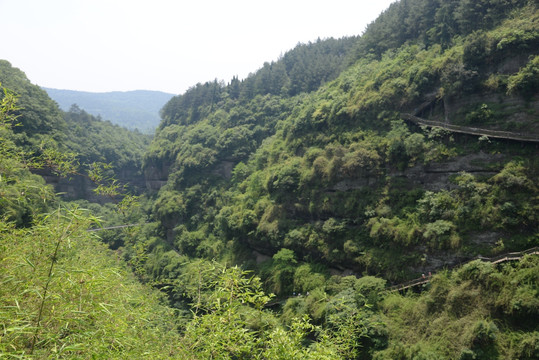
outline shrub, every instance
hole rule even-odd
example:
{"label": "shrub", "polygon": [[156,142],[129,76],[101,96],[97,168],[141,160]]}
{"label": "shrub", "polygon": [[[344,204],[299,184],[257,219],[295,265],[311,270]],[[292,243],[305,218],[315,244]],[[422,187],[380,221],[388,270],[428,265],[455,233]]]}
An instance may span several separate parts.
{"label": "shrub", "polygon": [[507,91],[509,94],[518,93],[527,99],[531,99],[533,96],[539,92],[539,56],[535,56],[525,67],[520,69],[518,73],[512,76],[510,76],[508,80]]}

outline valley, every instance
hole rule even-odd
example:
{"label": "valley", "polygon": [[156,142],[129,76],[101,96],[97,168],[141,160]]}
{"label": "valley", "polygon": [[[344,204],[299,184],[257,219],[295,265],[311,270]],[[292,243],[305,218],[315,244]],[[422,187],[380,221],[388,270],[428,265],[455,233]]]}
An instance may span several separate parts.
{"label": "valley", "polygon": [[358,36],[303,43],[244,78],[200,83],[163,102],[155,132],[116,125],[91,113],[82,103],[67,109],[6,60],[0,60],[0,285],[0,356],[30,358],[271,359],[533,359],[539,356],[539,63],[539,10],[535,1],[457,1],[403,0],[394,3]]}

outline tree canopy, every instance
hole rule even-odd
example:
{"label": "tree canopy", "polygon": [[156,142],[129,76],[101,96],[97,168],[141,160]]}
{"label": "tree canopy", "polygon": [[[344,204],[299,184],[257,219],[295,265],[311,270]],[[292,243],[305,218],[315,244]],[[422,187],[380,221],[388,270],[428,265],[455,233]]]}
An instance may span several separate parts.
{"label": "tree canopy", "polygon": [[[75,105],[65,114],[19,70],[0,61],[0,80],[7,88],[0,97],[0,279],[0,352],[16,357],[55,358],[341,359],[533,359],[538,357],[538,257],[531,254],[496,264],[476,258],[537,247],[539,172],[537,137],[539,11],[535,1],[513,0],[402,0],[394,3],[358,37],[319,40],[299,46],[240,81],[199,83],[167,103],[161,113],[162,121],[153,139],[98,120]],[[79,162],[96,164],[86,174],[95,179],[115,179],[109,169],[143,171],[151,188],[139,197],[126,196],[107,203],[62,200],[34,170],[45,166],[70,177]],[[393,291],[387,286],[419,277],[422,283],[406,291]],[[488,137],[487,132],[512,135],[528,133],[526,140]]]}

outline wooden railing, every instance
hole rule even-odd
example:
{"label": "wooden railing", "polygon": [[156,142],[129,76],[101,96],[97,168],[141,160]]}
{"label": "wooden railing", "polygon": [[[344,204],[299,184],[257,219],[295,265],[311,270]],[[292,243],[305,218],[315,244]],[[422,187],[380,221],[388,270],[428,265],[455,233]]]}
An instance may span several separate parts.
{"label": "wooden railing", "polygon": [[[465,262],[454,265],[452,268],[468,263],[475,260],[480,260],[489,262],[493,264],[496,264],[508,261],[520,260],[523,256],[530,254],[539,255],[539,247],[535,247],[519,252],[514,252],[502,254],[494,257],[489,257],[477,256]],[[385,290],[389,292],[402,291],[410,288],[428,283],[432,276],[429,272],[429,275],[414,279],[404,283],[393,285]]]}
{"label": "wooden railing", "polygon": [[[459,263],[451,267],[452,268],[458,267],[475,260],[481,260],[496,264],[508,261],[520,260],[523,256],[528,254],[539,255],[539,247],[535,247],[519,252],[512,252],[503,254],[493,257],[484,257],[480,255],[477,256],[464,262]],[[385,290],[388,292],[402,291],[414,287],[428,283],[432,277],[432,272],[427,275],[402,283],[390,286]],[[138,223],[136,224],[127,224],[108,227],[88,229],[89,232],[125,228],[135,226],[144,225],[144,223]],[[266,306],[272,306],[283,303],[287,300],[279,299],[268,303]]]}
{"label": "wooden railing", "polygon": [[539,136],[533,134],[529,134],[505,131],[492,130],[488,129],[471,127],[455,125],[433,120],[428,120],[406,113],[402,113],[401,116],[404,120],[407,120],[419,125],[434,127],[439,127],[454,132],[482,136],[522,141],[531,142],[539,142]]}
{"label": "wooden railing", "polygon": [[87,231],[90,232],[100,231],[107,230],[117,229],[131,227],[135,226],[144,225],[144,223],[138,223],[136,224],[128,224],[113,226],[108,227],[104,227],[88,229]]}

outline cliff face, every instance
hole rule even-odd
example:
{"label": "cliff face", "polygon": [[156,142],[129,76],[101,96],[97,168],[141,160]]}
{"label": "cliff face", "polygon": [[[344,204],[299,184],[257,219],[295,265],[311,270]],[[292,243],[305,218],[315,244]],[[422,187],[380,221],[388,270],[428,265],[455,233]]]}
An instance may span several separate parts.
{"label": "cliff face", "polygon": [[[101,204],[118,200],[118,199],[96,194],[95,190],[98,186],[86,176],[82,175],[75,175],[68,178],[61,177],[53,173],[48,169],[40,169],[33,172],[43,177],[46,183],[53,186],[56,193],[58,193],[67,200],[85,199],[91,202],[96,202]],[[134,168],[122,168],[115,171],[115,176],[119,183],[126,185],[126,192],[133,194],[139,194],[144,190],[145,184],[144,177],[138,169]]]}
{"label": "cliff face", "polygon": [[[423,103],[403,111],[424,119],[443,122],[448,124],[480,127],[485,129],[533,133],[539,136],[539,94],[535,93],[530,96],[524,97],[516,91],[510,91],[508,84],[508,79],[517,74],[530,65],[536,55],[536,50],[528,48],[522,48],[517,51],[494,55],[487,61],[477,66],[464,67],[463,71],[467,73],[467,78],[461,90],[446,95],[439,84],[424,95]],[[488,113],[479,114],[481,107],[485,107]]]}
{"label": "cliff face", "polygon": [[96,189],[96,185],[87,177],[80,175],[75,175],[68,178],[63,178],[53,173],[49,169],[41,170],[35,172],[42,176],[48,185],[52,185],[57,193],[66,199],[72,200],[81,199],[85,199],[92,202],[103,203],[107,202],[107,199],[101,196],[96,195],[94,191]]}
{"label": "cliff face", "polygon": [[[449,97],[445,98],[438,106],[443,108],[444,116],[443,120],[451,124],[460,125],[471,125],[493,130],[512,131],[518,132],[522,131],[535,134],[539,136],[539,123],[537,120],[539,112],[539,94],[530,100],[526,100],[521,97],[497,93],[484,93],[480,94],[473,94],[462,98]],[[488,117],[475,117],[468,115],[474,111],[478,111],[484,105],[491,113]],[[442,117],[434,111],[432,116],[425,112],[426,117],[435,120],[442,120]]]}
{"label": "cliff face", "polygon": [[[155,192],[158,191],[167,183],[169,175],[171,171],[171,165],[167,163],[159,164],[151,163],[144,169],[144,180],[146,189],[151,192]],[[232,171],[237,163],[238,162],[227,160],[222,160],[208,168],[207,175],[210,176],[216,176],[226,180],[230,180],[232,176]]]}
{"label": "cliff face", "polygon": [[487,177],[493,176],[503,168],[503,161],[508,157],[503,154],[491,154],[480,152],[479,153],[460,156],[455,157],[443,162],[425,164],[420,164],[400,172],[395,172],[390,175],[395,176],[404,177],[413,183],[427,190],[432,191],[449,190],[456,187],[450,180],[450,177],[458,174],[464,172]]}
{"label": "cliff face", "polygon": [[[146,189],[158,192],[154,215],[167,242],[183,254],[195,257],[215,257],[231,244],[257,251],[254,255],[260,261],[284,248],[294,251],[298,259],[323,263],[336,269],[404,277],[407,271],[426,270],[462,261],[472,254],[497,251],[500,238],[507,248],[518,250],[533,240],[536,202],[538,165],[539,121],[539,97],[533,76],[538,68],[536,17],[523,13],[509,16],[507,22],[477,33],[464,33],[453,41],[427,44],[421,39],[413,39],[377,57],[366,51],[333,81],[326,83],[315,92],[289,97],[289,92],[255,97],[247,86],[238,96],[233,86],[200,85],[169,103],[161,127],[145,157]],[[250,85],[263,85],[267,79],[261,77]],[[379,39],[388,39],[385,32]]]}
{"label": "cliff face", "polygon": [[170,165],[166,164],[159,164],[152,163],[147,166],[144,170],[144,178],[145,186],[148,191],[153,192],[159,191],[159,189],[167,183],[170,169]]}
{"label": "cliff face", "polygon": [[[503,163],[507,156],[502,154],[490,154],[480,151],[480,153],[457,156],[442,162],[433,162],[426,164],[418,164],[412,167],[402,170],[390,169],[387,174],[391,177],[398,177],[405,178],[414,184],[427,190],[431,191],[450,190],[456,186],[450,181],[450,177],[463,172],[489,177],[494,175],[503,167]],[[368,176],[352,179],[348,179],[337,182],[335,185],[326,190],[330,192],[343,192],[351,190],[356,190],[379,185],[380,178]]]}

